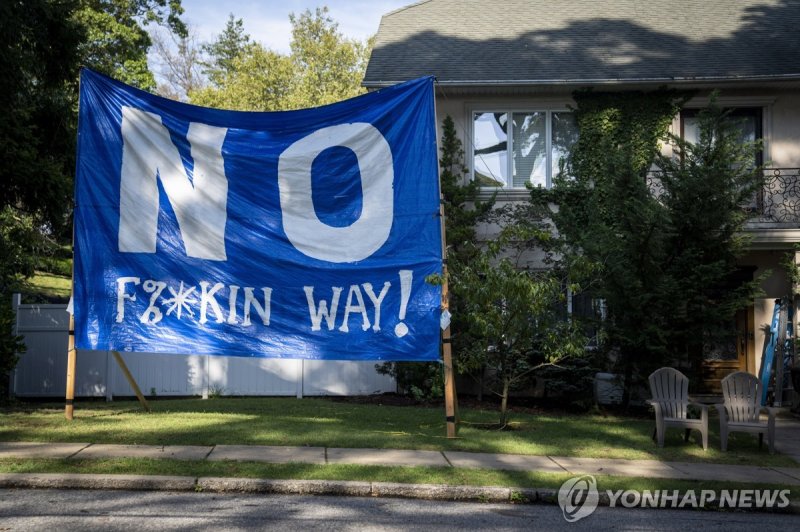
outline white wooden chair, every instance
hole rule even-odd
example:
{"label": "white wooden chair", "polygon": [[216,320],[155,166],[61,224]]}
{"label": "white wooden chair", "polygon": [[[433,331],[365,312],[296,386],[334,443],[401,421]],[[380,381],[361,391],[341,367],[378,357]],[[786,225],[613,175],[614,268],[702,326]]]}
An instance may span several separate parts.
{"label": "white wooden chair", "polygon": [[[759,437],[759,449],[763,444],[764,433],[767,432],[769,452],[774,454],[775,420],[776,409],[768,407],[761,407],[760,403],[761,395],[761,383],[757,377],[745,372],[734,372],[725,377],[721,382],[724,404],[716,405],[720,419],[720,429],[721,451],[727,451],[728,435],[732,432],[758,433]],[[763,421],[759,418],[762,412],[767,413],[767,420]]]}
{"label": "white wooden chair", "polygon": [[[652,397],[648,402],[655,409],[656,429],[654,437],[659,447],[663,447],[665,429],[671,427],[685,429],[685,440],[688,441],[690,430],[697,430],[701,433],[703,449],[707,451],[708,443],[708,406],[692,402],[688,399],[688,378],[676,369],[665,367],[654,371],[649,377],[649,381]],[[688,418],[688,408],[690,404],[699,407],[701,414],[700,419]]]}

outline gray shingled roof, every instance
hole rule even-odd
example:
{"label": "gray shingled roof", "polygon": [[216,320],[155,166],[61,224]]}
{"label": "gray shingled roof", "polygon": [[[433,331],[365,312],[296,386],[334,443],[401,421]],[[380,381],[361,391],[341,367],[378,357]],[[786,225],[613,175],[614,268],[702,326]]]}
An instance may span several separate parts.
{"label": "gray shingled roof", "polygon": [[491,84],[601,83],[605,82],[773,79],[800,79],[800,1],[794,0],[463,0],[428,0],[388,13],[382,19],[363,85],[379,86],[432,74],[440,83],[458,85]]}

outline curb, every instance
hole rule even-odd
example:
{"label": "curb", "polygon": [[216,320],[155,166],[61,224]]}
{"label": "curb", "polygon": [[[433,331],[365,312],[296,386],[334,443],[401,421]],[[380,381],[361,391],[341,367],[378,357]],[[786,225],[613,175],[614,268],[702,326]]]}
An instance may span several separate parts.
{"label": "curb", "polygon": [[466,501],[508,503],[556,502],[556,491],[551,489],[455,486],[449,485],[411,484],[376,482],[237,478],[129,475],[5,473],[0,475],[0,489],[67,489],[185,491],[205,491],[221,493],[258,493],[371,497],[388,497],[448,501]]}
{"label": "curb", "polygon": [[137,475],[112,475],[78,474],[12,473],[0,474],[0,488],[66,489],[129,490],[177,491],[187,491],[194,490],[196,485],[194,478],[177,476]]}
{"label": "curb", "polygon": [[[558,490],[550,488],[525,488],[483,487],[375,482],[237,478],[137,475],[0,473],[0,489],[63,489],[157,491],[185,491],[223,493],[238,493],[397,498],[428,500],[518,504],[558,504]],[[738,511],[762,513],[784,513],[800,515],[800,503],[792,502],[786,508],[749,508],[733,510]],[[600,494],[598,506],[607,508],[611,503],[605,494]],[[705,510],[729,511],[710,505]]]}

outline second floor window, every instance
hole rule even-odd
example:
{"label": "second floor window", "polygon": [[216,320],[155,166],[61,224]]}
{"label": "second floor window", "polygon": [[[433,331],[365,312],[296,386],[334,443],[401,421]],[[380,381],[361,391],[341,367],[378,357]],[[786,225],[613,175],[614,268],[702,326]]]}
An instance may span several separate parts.
{"label": "second floor window", "polygon": [[558,174],[560,161],[566,158],[577,137],[577,128],[573,114],[567,111],[478,111],[473,113],[473,150],[472,165],[473,177],[482,187],[524,189],[527,185],[548,188],[552,186],[553,177]]}
{"label": "second floor window", "polygon": [[[752,142],[761,140],[763,136],[762,127],[762,109],[753,107],[731,108],[729,116],[736,124],[741,131],[741,142]],[[696,144],[699,140],[698,110],[692,109],[686,109],[681,112],[681,135],[684,140]],[[763,163],[763,155],[760,151],[756,154],[756,158],[753,162],[755,166],[761,166]]]}

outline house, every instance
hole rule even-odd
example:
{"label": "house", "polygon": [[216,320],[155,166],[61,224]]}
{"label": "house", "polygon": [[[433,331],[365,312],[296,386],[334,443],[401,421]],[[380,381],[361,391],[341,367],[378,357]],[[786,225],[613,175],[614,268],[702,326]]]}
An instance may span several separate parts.
{"label": "house", "polygon": [[[669,2],[642,2],[634,0],[424,0],[383,16],[363,83],[369,90],[432,74],[436,79],[437,122],[450,115],[454,120],[465,149],[470,178],[480,181],[486,194],[497,192],[499,201],[527,199],[526,183],[549,188],[561,157],[569,150],[568,133],[575,127],[570,115],[571,95],[576,89],[590,87],[611,91],[648,90],[663,86],[696,90],[696,95],[672,122],[672,132],[691,138],[695,109],[705,106],[713,89],[721,90],[718,102],[743,118],[745,137],[764,141],[759,159],[767,168],[767,181],[746,230],[752,237],[749,252],[741,260],[742,271],[751,276],[771,272],[762,285],[763,293],[731,323],[730,341],[707,351],[705,365],[708,387],[735,369],[758,373],[767,329],[772,319],[774,300],[791,292],[789,282],[778,261],[800,241],[800,38],[800,3],[792,0],[673,0]],[[519,130],[496,127],[499,120],[513,124],[518,119],[538,118],[538,131],[531,133],[546,139],[533,158],[514,149],[525,140]]]}

